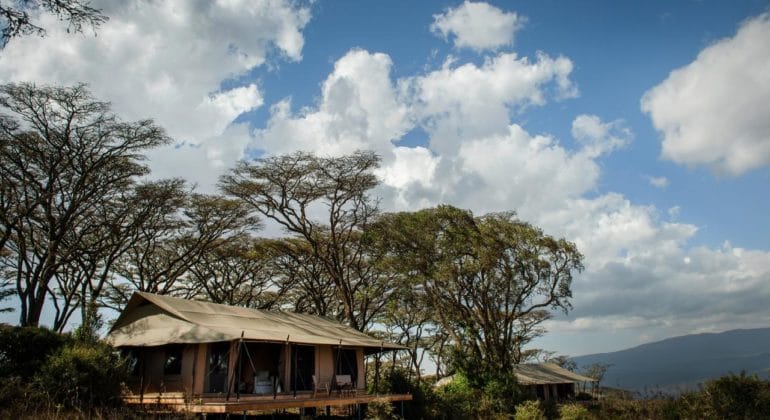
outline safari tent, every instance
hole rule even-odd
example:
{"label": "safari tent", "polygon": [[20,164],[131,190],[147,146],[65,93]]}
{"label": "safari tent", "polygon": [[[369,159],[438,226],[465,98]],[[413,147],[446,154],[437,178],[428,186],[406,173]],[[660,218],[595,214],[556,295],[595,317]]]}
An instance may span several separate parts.
{"label": "safari tent", "polygon": [[572,398],[575,394],[575,385],[579,383],[595,382],[595,379],[572,372],[557,365],[552,363],[542,363],[538,364],[519,364],[514,367],[514,372],[519,384],[523,386],[539,399],[546,400],[554,400]]}
{"label": "safari tent", "polygon": [[[265,311],[137,292],[132,297],[110,330],[106,340],[127,354],[131,375],[126,402],[146,403],[152,401],[166,405],[184,405],[184,410],[203,412],[237,412],[270,408],[328,406],[366,402],[369,398],[362,392],[365,388],[364,355],[403,348],[397,345],[378,340],[332,320],[316,316],[280,311]],[[390,400],[411,399],[410,396],[391,396]]]}

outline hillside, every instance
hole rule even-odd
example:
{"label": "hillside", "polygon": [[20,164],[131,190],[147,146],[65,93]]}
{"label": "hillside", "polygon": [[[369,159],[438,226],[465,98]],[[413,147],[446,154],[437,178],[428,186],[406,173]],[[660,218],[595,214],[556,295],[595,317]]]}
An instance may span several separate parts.
{"label": "hillside", "polygon": [[586,355],[573,358],[579,368],[595,363],[611,364],[601,385],[643,392],[657,390],[672,392],[695,388],[703,381],[730,373],[739,373],[744,370],[747,374],[756,374],[765,378],[770,378],[770,328],[735,330],[718,333],[707,333],[675,337],[615,352]]}

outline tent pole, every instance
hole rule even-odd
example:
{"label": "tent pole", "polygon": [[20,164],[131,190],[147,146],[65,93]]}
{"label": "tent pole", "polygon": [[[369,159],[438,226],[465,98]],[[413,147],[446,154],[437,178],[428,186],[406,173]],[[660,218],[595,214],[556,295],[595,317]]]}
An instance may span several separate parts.
{"label": "tent pole", "polygon": [[137,352],[140,356],[139,357],[140,368],[141,372],[140,379],[140,407],[143,406],[144,387],[145,377],[145,352],[143,351],[137,350]]}
{"label": "tent pole", "polygon": [[241,337],[239,341],[238,353],[237,358],[237,371],[235,376],[234,374],[235,379],[236,393],[236,400],[239,401],[240,397],[240,384],[242,377],[242,358],[241,351],[242,353],[243,343],[244,331],[242,331]]}
{"label": "tent pole", "polygon": [[380,362],[381,364],[380,358],[383,351],[384,344],[385,343],[381,341],[381,345],[379,354],[378,352],[375,359],[375,382],[374,386],[375,390],[375,394],[379,395],[380,389],[379,390],[380,368]]}
{"label": "tent pole", "polygon": [[292,348],[293,370],[293,376],[294,380],[293,387],[293,395],[296,399],[298,382],[297,373],[297,354],[296,345],[292,345],[291,348]]}
{"label": "tent pole", "polygon": [[[291,354],[287,355],[287,350],[290,350],[289,344],[290,336],[291,335],[287,335],[284,350],[284,374],[282,380],[285,380],[286,382],[290,382],[289,375],[286,374],[286,365],[290,365],[291,361],[289,360]],[[274,388],[274,400],[277,396],[277,385]],[[284,383],[284,388],[290,384]],[[285,388],[284,391],[288,391]]]}

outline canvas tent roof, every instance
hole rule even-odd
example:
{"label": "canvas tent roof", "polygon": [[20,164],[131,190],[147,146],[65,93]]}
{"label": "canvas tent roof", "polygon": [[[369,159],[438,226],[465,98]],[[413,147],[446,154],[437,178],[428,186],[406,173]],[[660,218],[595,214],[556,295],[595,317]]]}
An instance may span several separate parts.
{"label": "canvas tent roof", "polygon": [[544,363],[540,364],[522,364],[514,366],[514,372],[519,383],[523,385],[560,384],[566,383],[589,382],[595,381],[595,379],[572,372],[557,365],[552,363]]}
{"label": "canvas tent roof", "polygon": [[266,311],[183,299],[136,291],[107,335],[107,341],[116,346],[153,346],[175,343],[201,343],[227,341],[240,339],[285,343],[338,345],[401,350],[402,346],[381,341],[331,320],[322,317],[282,311]]}

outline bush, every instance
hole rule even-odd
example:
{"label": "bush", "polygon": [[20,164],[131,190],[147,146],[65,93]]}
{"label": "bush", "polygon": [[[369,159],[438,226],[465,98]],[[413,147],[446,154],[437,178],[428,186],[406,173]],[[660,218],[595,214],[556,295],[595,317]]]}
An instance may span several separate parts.
{"label": "bush", "polygon": [[420,381],[407,369],[400,367],[393,368],[389,367],[381,371],[381,377],[376,391],[374,388],[374,384],[370,382],[369,392],[376,393],[407,394],[412,394],[412,400],[404,402],[403,411],[404,418],[415,419],[424,419],[435,418],[440,409],[438,399],[433,389],[432,384],[424,381]]}
{"label": "bush", "polygon": [[515,376],[513,373],[501,373],[494,376],[488,377],[483,388],[483,393],[482,408],[488,413],[514,413],[516,404],[522,401],[522,394]]}
{"label": "bush", "polygon": [[82,408],[98,406],[115,406],[120,404],[121,384],[126,377],[124,361],[116,353],[113,348],[105,344],[98,343],[91,345],[77,344],[65,347],[58,353],[50,357],[35,378],[35,383],[39,389],[53,401],[65,407],[72,408]]}
{"label": "bush", "polygon": [[367,405],[366,414],[366,420],[393,420],[401,418],[397,415],[396,416],[392,403],[389,401],[384,399],[382,400],[375,400],[371,402]]}
{"label": "bush", "polygon": [[702,392],[706,416],[717,418],[753,419],[770,417],[770,383],[763,381],[755,376],[748,376],[743,373],[739,375],[733,375],[725,376],[707,383]]}
{"label": "bush", "polygon": [[545,416],[540,404],[537,400],[529,400],[520,404],[515,407],[515,420],[545,420]]}
{"label": "bush", "polygon": [[34,376],[45,363],[48,357],[56,353],[66,344],[72,341],[69,336],[57,333],[44,328],[30,327],[0,327],[0,378],[4,381],[11,377],[30,378]]}
{"label": "bush", "polygon": [[453,377],[452,381],[438,390],[437,394],[440,399],[440,411],[444,417],[452,419],[459,419],[476,418],[479,406],[480,394],[478,390],[473,389],[467,377],[461,373],[457,373]]}
{"label": "bush", "polygon": [[579,404],[563,404],[559,409],[559,418],[562,420],[588,420],[592,418],[588,410],[583,406]]}

